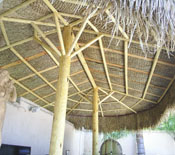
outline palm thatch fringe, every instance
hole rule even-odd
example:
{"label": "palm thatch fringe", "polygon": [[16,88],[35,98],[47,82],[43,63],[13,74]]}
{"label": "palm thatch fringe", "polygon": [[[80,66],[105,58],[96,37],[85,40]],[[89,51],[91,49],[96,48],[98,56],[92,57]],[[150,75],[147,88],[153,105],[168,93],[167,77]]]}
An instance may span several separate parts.
{"label": "palm thatch fringe", "polygon": [[[160,121],[166,117],[166,113],[171,109],[175,108],[175,80],[167,93],[161,101],[160,103],[155,106],[151,109],[143,111],[141,111],[136,114],[130,114],[126,115],[114,116],[106,117],[108,116],[103,117],[99,117],[99,131],[102,132],[107,133],[105,132],[110,132],[118,130],[138,130],[146,128],[155,127]],[[90,130],[92,129],[92,117],[77,116],[73,115],[69,115],[67,118],[68,121],[72,122],[75,126],[75,128],[79,129],[84,128]]]}

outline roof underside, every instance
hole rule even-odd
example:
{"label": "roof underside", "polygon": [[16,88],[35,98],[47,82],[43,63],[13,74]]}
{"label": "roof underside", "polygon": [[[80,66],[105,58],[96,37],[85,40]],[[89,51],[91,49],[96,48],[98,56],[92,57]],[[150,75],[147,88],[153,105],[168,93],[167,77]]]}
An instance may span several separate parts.
{"label": "roof underside", "polygon": [[[112,22],[106,26],[99,18],[93,17],[89,21],[98,29],[97,33],[88,23],[78,41],[78,45],[81,47],[96,37],[100,31],[104,35],[101,39],[103,44],[100,48],[99,40],[94,43],[84,50],[82,52],[84,58],[95,82],[98,87],[107,92],[107,95],[99,89],[99,102],[111,93],[114,98],[110,97],[100,104],[99,117],[110,117],[114,119],[117,116],[126,115],[140,112],[153,108],[158,105],[170,87],[174,80],[175,70],[175,60],[174,56],[168,57],[166,50],[161,50],[157,61],[155,57],[154,49],[150,45],[150,52],[144,53],[141,48],[138,41],[131,42],[126,58],[125,46],[126,40],[120,31],[117,37],[112,37],[112,30],[114,23]],[[56,84],[59,76],[58,73],[59,67],[45,49],[33,39],[34,33],[34,28],[30,25],[31,21],[39,21],[52,24],[40,24],[38,26],[47,36],[56,47],[60,50],[60,46],[52,12],[43,1],[38,0],[11,13],[3,15],[3,13],[24,2],[24,0],[12,1],[14,0],[4,0],[0,10],[0,17],[6,17],[2,19],[0,34],[0,68],[8,70],[12,79],[14,80],[17,91],[18,97],[24,97],[53,112],[56,90]],[[67,111],[71,117],[81,116],[84,118],[92,116],[92,104],[87,100],[92,101],[93,91],[92,84],[79,58],[76,56],[72,58],[70,76],[73,82],[69,84],[69,93]],[[83,7],[75,12],[77,5],[68,1],[61,1],[55,0],[53,5],[66,21],[71,24],[83,18],[82,13],[86,7]],[[73,31],[76,36],[81,26],[81,22],[73,27]],[[9,42],[3,37],[3,23]],[[38,34],[42,42],[47,45],[47,42]],[[127,106],[124,106],[115,100],[116,99],[120,101]],[[25,19],[24,21],[14,20],[15,19]],[[102,56],[102,50],[103,48],[105,57]],[[60,56],[56,56],[57,62]],[[60,21],[61,27],[64,23]],[[82,95],[87,99],[82,99]],[[137,39],[137,36],[132,37]],[[30,21],[28,24],[26,21]],[[156,63],[154,68],[154,63]]]}

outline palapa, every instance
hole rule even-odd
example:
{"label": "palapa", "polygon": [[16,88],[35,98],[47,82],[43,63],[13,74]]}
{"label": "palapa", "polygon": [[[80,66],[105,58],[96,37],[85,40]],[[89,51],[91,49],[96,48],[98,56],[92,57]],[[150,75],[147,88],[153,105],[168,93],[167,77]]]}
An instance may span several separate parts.
{"label": "palapa", "polygon": [[[175,103],[175,81],[174,83],[175,69],[174,49],[175,35],[175,2],[171,0],[86,0],[81,1],[75,0],[54,0],[50,1],[53,7],[51,10],[42,0],[20,0],[16,1],[10,0],[5,0],[1,3],[0,16],[1,26],[0,37],[0,67],[9,71],[11,78],[15,83],[18,96],[26,98],[51,111],[53,111],[55,99],[56,86],[59,67],[59,52],[64,50],[58,37],[56,25],[53,12],[58,11],[57,17],[58,17],[61,29],[67,25],[72,26],[74,36],[78,38],[71,61],[71,69],[70,73],[67,112],[67,119],[74,124],[76,128],[92,129],[92,107],[93,87],[99,86],[99,132],[107,132],[124,129],[135,130],[155,126],[169,108],[173,108]],[[91,14],[88,20],[85,18]]]}

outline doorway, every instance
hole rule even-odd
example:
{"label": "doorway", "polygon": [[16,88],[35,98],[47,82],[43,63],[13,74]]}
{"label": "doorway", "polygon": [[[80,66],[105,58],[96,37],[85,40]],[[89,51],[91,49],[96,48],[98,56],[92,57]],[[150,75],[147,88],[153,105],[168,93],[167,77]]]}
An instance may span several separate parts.
{"label": "doorway", "polygon": [[122,155],[122,148],[120,144],[118,144],[120,143],[112,139],[107,139],[109,140],[105,140],[101,146],[100,151],[100,155]]}

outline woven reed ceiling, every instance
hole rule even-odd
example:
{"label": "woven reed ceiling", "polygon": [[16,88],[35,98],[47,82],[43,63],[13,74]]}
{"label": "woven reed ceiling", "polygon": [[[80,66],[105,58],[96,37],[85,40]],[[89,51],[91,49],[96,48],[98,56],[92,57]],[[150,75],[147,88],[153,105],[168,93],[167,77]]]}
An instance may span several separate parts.
{"label": "woven reed ceiling", "polygon": [[[131,114],[137,114],[138,112],[153,108],[160,102],[174,81],[175,69],[175,59],[173,55],[169,56],[164,48],[158,51],[160,55],[154,53],[153,44],[149,43],[150,51],[145,54],[142,50],[136,35],[128,48],[128,34],[123,30],[118,32],[118,36],[112,37],[112,30],[114,23],[110,15],[111,21],[106,27],[104,21],[94,17],[90,19],[78,41],[78,44],[80,48],[92,40],[100,35],[104,35],[87,48],[82,51],[83,56],[73,56],[71,63],[71,67],[68,103],[67,110],[67,115],[72,116],[77,116],[88,117],[92,115],[92,106],[91,104],[93,92],[93,80],[100,89],[99,92],[99,117],[113,117]],[[24,97],[53,112],[56,89],[56,85],[58,77],[58,64],[59,56],[53,53],[55,59],[49,54],[48,49],[54,50],[42,36],[33,27],[30,23],[34,23],[53,44],[56,47],[60,50],[60,46],[56,29],[53,13],[42,0],[20,0],[16,1],[10,0],[4,0],[0,7],[1,30],[0,31],[0,68],[8,70],[15,83],[17,90],[18,97]],[[87,6],[82,7],[75,12],[77,5],[74,0],[64,1],[54,0],[53,5],[59,13],[65,19],[60,21],[62,28],[65,20],[68,24],[73,25],[73,31],[76,36],[82,24],[83,13]],[[93,78],[90,79],[85,68],[86,64]],[[82,58],[86,62],[85,66],[82,63]],[[17,6],[21,6],[17,10],[13,9]],[[38,40],[34,39],[34,35],[37,36]],[[103,16],[109,17],[107,13]]]}

